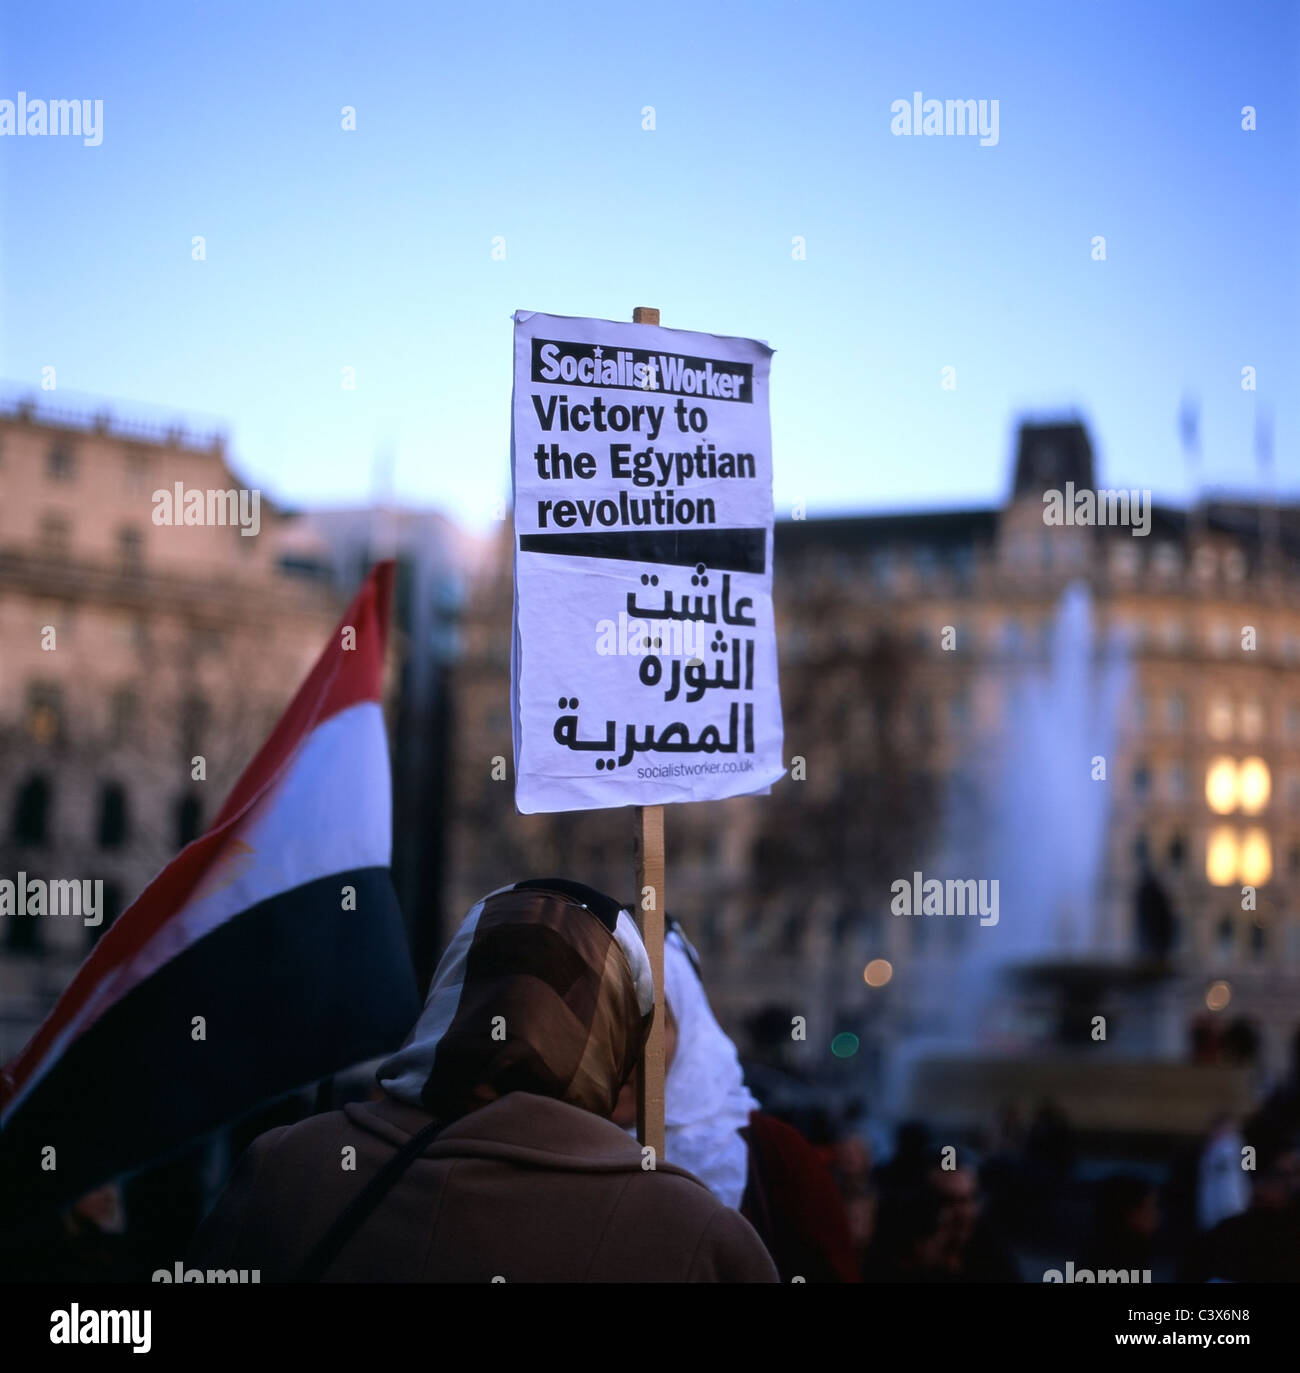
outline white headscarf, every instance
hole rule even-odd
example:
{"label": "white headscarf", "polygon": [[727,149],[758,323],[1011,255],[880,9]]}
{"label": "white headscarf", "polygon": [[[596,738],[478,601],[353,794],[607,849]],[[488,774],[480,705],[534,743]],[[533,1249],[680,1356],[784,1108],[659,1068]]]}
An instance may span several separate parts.
{"label": "white headscarf", "polygon": [[677,1024],[677,1044],[666,1078],[666,1160],[693,1173],[727,1206],[738,1210],[746,1187],[748,1171],[747,1146],[738,1131],[748,1125],[750,1113],[760,1105],[745,1085],[737,1051],[715,1018],[693,961],[694,950],[676,926],[665,937],[665,995]]}

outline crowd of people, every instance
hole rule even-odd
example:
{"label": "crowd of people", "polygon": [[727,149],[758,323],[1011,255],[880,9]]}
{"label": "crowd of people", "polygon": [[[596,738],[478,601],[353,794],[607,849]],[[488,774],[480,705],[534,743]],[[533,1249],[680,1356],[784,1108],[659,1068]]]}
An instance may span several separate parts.
{"label": "crowd of people", "polygon": [[884,1148],[860,1110],[801,1130],[765,1111],[747,1084],[739,1053],[711,1010],[697,954],[674,921],[665,940],[666,1094],[664,1158],[636,1141],[636,1069],[654,1010],[649,961],[630,909],[598,891],[560,878],[503,887],[475,905],[444,952],[419,1019],[403,1047],[380,1065],[366,1092],[332,1110],[282,1104],[230,1155],[239,1161],[214,1206],[204,1196],[203,1168],[226,1170],[212,1145],[129,1182],[103,1186],[63,1212],[0,1236],[0,1275],[6,1278],[148,1279],[155,1265],[244,1270],[271,1281],[650,1281],[950,1283],[1039,1281],[1070,1258],[1080,1269],[1154,1272],[1156,1281],[1298,1281],[1300,1270],[1300,1035],[1294,1071],[1248,1122],[1218,1117],[1195,1147],[1166,1165],[1104,1164],[1085,1156],[1070,1123],[1049,1102],[1026,1122],[1008,1105],[990,1139],[946,1143],[924,1121],[904,1121]]}

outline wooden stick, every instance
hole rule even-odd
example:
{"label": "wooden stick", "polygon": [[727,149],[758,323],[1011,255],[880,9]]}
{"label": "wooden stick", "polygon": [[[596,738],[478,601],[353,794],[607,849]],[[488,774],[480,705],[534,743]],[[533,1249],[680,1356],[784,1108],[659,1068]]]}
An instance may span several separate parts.
{"label": "wooden stick", "polygon": [[[639,1063],[637,1096],[638,1140],[653,1149],[656,1165],[665,1155],[665,1013],[664,977],[665,883],[664,809],[661,805],[636,808],[635,841],[638,898],[642,935],[651,964],[654,992],[654,1012],[651,1029]],[[657,326],[661,322],[658,308],[635,307],[632,322]]]}
{"label": "wooden stick", "polygon": [[654,989],[654,1014],[651,1029],[639,1063],[637,1100],[639,1142],[654,1149],[656,1163],[663,1159],[665,1146],[665,1047],[664,944],[665,922],[664,888],[665,868],[664,837],[664,807],[659,806],[637,807],[636,840],[637,891],[641,909],[641,930],[651,966]]}

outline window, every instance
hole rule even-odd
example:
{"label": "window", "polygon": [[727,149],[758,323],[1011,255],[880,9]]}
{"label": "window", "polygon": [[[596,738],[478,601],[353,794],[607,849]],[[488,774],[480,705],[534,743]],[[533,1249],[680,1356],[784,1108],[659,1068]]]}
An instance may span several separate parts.
{"label": "window", "polygon": [[1186,708],[1185,699],[1181,693],[1174,692],[1167,697],[1165,705],[1165,719],[1167,727],[1172,731],[1178,731],[1183,728],[1186,716]]}
{"label": "window", "polygon": [[62,695],[58,685],[50,683],[32,683],[27,690],[26,730],[29,736],[36,743],[44,745],[60,742],[63,735]]}
{"label": "window", "polygon": [[9,952],[15,954],[31,954],[40,952],[42,945],[41,927],[43,923],[41,919],[29,914],[21,916],[15,914],[3,920],[5,931],[5,943]]}
{"label": "window", "polygon": [[1233,710],[1231,701],[1225,696],[1216,696],[1209,701],[1207,706],[1206,723],[1207,730],[1211,738],[1222,741],[1231,738],[1233,731]]}
{"label": "window", "polygon": [[197,797],[189,793],[180,799],[176,807],[176,843],[178,850],[183,848],[197,838],[201,832],[201,808]]}
{"label": "window", "polygon": [[1159,641],[1167,652],[1180,652],[1185,645],[1185,627],[1183,621],[1178,616],[1168,616],[1159,623]]}
{"label": "window", "polygon": [[1231,624],[1224,620],[1216,620],[1209,627],[1207,631],[1207,642],[1212,652],[1219,656],[1226,656],[1230,651],[1233,644],[1233,630]]}
{"label": "window", "polygon": [[950,697],[947,704],[949,729],[954,733],[964,733],[968,727],[970,718],[969,693],[963,688]]}
{"label": "window", "polygon": [[1176,869],[1180,869],[1184,866],[1185,854],[1185,844],[1183,838],[1180,834],[1175,834],[1170,841],[1168,849],[1168,859],[1171,866]]}
{"label": "window", "polygon": [[76,464],[75,456],[71,447],[63,440],[56,440],[47,452],[46,473],[48,480],[66,482],[75,479]]}
{"label": "window", "polygon": [[149,490],[152,464],[148,455],[140,452],[129,452],[125,459],[125,488],[128,495],[136,496],[146,494]]}
{"label": "window", "polygon": [[49,812],[51,792],[49,782],[39,774],[28,778],[18,790],[15,800],[11,830],[15,844],[37,847],[48,843]]}
{"label": "window", "polygon": [[1265,722],[1265,710],[1262,702],[1257,699],[1248,699],[1241,704],[1239,722],[1240,733],[1245,739],[1254,741],[1263,737]]}
{"label": "window", "polygon": [[1179,573],[1181,566],[1181,559],[1177,549],[1171,544],[1165,543],[1157,546],[1152,559],[1153,567],[1158,575],[1165,578],[1171,578]]}
{"label": "window", "polygon": [[1186,766],[1180,762],[1175,762],[1170,764],[1168,771],[1168,793],[1170,798],[1175,801],[1181,801],[1186,798],[1188,790],[1188,776]]}
{"label": "window", "polygon": [[42,517],[39,536],[42,552],[48,556],[61,558],[69,555],[71,544],[71,525],[66,516],[56,513],[50,513]]}
{"label": "window", "polygon": [[127,527],[118,531],[118,547],[119,559],[122,569],[129,573],[140,572],[143,567],[143,536],[137,528]]}
{"label": "window", "polygon": [[1131,579],[1138,572],[1140,561],[1139,551],[1130,540],[1113,546],[1110,555],[1111,570],[1118,578]]}
{"label": "window", "polygon": [[1133,793],[1140,798],[1146,798],[1150,792],[1150,771],[1146,763],[1139,763],[1135,768],[1133,774]]}
{"label": "window", "polygon": [[126,744],[134,737],[140,716],[140,706],[139,699],[135,692],[128,688],[121,688],[115,692],[112,701],[110,730],[112,746],[120,746]]}
{"label": "window", "polygon": [[182,751],[187,760],[204,752],[204,741],[208,731],[210,720],[210,712],[207,702],[200,696],[189,696],[182,705],[180,726]]}
{"label": "window", "polygon": [[127,797],[124,789],[119,783],[105,783],[101,789],[98,830],[98,843],[102,849],[114,849],[122,847],[126,843],[129,827]]}

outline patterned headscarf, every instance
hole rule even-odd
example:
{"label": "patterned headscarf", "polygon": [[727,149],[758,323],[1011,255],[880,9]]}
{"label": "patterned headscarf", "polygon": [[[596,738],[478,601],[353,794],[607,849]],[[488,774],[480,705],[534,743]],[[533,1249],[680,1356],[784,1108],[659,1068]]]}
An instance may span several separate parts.
{"label": "patterned headscarf", "polygon": [[499,889],[475,904],[453,937],[437,968],[423,1011],[404,1047],[379,1067],[378,1079],[388,1093],[449,1122],[514,1090],[549,1096],[608,1117],[642,1049],[654,1006],[649,960],[630,913],[604,894],[563,879],[544,879]]}

